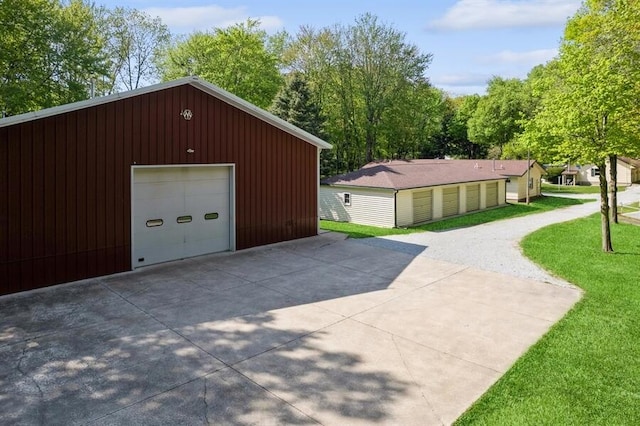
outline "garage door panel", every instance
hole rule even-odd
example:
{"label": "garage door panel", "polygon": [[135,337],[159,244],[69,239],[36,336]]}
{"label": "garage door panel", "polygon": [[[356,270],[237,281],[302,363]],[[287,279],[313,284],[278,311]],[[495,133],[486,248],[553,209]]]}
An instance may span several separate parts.
{"label": "garage door panel", "polygon": [[413,193],[413,219],[414,223],[419,223],[428,221],[432,220],[432,193],[431,189],[426,191],[419,191]]}
{"label": "garage door panel", "polygon": [[458,214],[459,210],[459,191],[458,186],[454,188],[447,188],[443,190],[443,216],[450,216]]}
{"label": "garage door panel", "polygon": [[[184,201],[184,197],[165,197],[163,198],[159,198],[143,200],[138,200],[135,206],[134,214],[136,218],[146,219],[157,218],[168,219],[174,216],[181,215],[185,210]],[[151,217],[155,215],[156,217]]]}
{"label": "garage door panel", "polygon": [[199,196],[191,196],[187,198],[189,203],[189,207],[192,211],[195,209],[199,212],[209,212],[217,210],[225,212],[229,210],[228,202],[224,201],[229,199],[229,193],[221,193],[223,194],[218,194]]}
{"label": "garage door panel", "polygon": [[213,222],[213,224],[209,223],[200,224],[196,223],[190,224],[183,224],[183,230],[181,231],[184,235],[185,241],[195,241],[215,239],[219,239],[224,237],[228,234],[227,230],[229,225],[229,220]]}
{"label": "garage door panel", "polygon": [[228,250],[228,243],[225,243],[218,240],[212,241],[206,240],[195,242],[194,243],[186,247],[184,253],[184,258],[191,257]]}
{"label": "garage door panel", "polygon": [[[228,250],[231,246],[230,235],[230,167],[183,167],[179,166],[155,169],[134,169],[134,266],[140,266],[220,251]],[[146,227],[148,219],[162,219],[162,226]],[[180,216],[190,216],[190,222],[177,223]],[[217,218],[206,220],[205,214],[217,213]],[[139,262],[142,257],[144,261]]]}
{"label": "garage door panel", "polygon": [[134,190],[136,193],[136,201],[151,200],[166,198],[183,199],[183,196],[179,195],[183,190],[184,186],[173,183],[168,183],[150,184],[138,184],[134,185]]}
{"label": "garage door panel", "polygon": [[190,182],[189,183],[194,185],[185,185],[184,192],[187,197],[191,196],[216,195],[220,195],[229,194],[229,185],[228,180],[221,180],[217,179],[215,180],[201,180]]}

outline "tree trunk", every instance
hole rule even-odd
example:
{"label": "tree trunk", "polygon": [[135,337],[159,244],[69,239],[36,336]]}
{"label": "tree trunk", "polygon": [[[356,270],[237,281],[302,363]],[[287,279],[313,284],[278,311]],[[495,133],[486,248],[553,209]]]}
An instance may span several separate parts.
{"label": "tree trunk", "polygon": [[609,199],[610,205],[610,217],[612,222],[617,224],[618,222],[617,190],[617,155],[610,155],[609,158],[610,183],[609,190],[610,195]]}
{"label": "tree trunk", "polygon": [[370,123],[365,132],[366,146],[366,163],[370,163],[370,162],[374,161],[374,151],[375,147],[376,137],[372,128],[370,128],[371,124]]}
{"label": "tree trunk", "polygon": [[608,253],[613,251],[611,239],[609,215],[609,209],[608,186],[606,174],[606,163],[604,162],[596,166],[600,169],[599,179],[600,187],[601,209],[600,208],[601,216],[602,251]]}

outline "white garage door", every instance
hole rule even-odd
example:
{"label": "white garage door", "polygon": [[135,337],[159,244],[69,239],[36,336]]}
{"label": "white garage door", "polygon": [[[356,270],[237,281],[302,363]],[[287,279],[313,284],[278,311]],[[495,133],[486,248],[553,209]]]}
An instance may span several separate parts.
{"label": "white garage door", "polygon": [[451,216],[459,214],[459,188],[457,187],[443,189],[443,217]]}
{"label": "white garage door", "polygon": [[474,185],[468,185],[466,188],[466,192],[467,198],[466,203],[466,210],[469,212],[474,211],[479,209],[480,205],[480,197],[479,195],[480,191],[480,187],[479,183]]}
{"label": "white garage door", "polygon": [[432,220],[432,190],[424,190],[426,191],[413,192],[413,223],[420,223]]}
{"label": "white garage door", "polygon": [[132,201],[133,205],[133,268],[161,262],[227,250],[231,249],[231,197],[230,166],[217,166],[215,167],[180,167],[134,168]]}

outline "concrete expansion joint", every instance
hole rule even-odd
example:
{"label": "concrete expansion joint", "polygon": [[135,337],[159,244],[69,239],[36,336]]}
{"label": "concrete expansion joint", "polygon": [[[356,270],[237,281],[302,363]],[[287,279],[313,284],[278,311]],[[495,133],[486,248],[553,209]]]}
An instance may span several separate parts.
{"label": "concrete expansion joint", "polygon": [[416,291],[420,289],[422,289],[433,286],[435,284],[439,283],[468,270],[472,267],[471,266],[459,264],[455,264],[462,267],[462,269],[456,271],[450,274],[421,286],[411,290],[410,292]]}
{"label": "concrete expansion joint", "polygon": [[363,325],[384,333],[391,336],[394,338],[396,337],[400,339],[406,340],[413,343],[417,345],[428,349],[451,357],[456,359],[502,375],[507,370],[498,370],[494,368],[477,362],[440,349],[436,347],[425,344],[393,333],[370,324],[365,323],[354,318],[351,319]]}
{"label": "concrete expansion joint", "polygon": [[231,366],[225,362],[214,355],[200,346],[178,331],[171,327],[167,324],[159,319],[155,316],[139,306],[118,293],[109,288],[110,292],[111,291],[126,302],[130,304],[155,321],[162,325],[165,329],[170,331],[190,344],[208,355],[214,359],[222,363],[226,368]]}
{"label": "concrete expansion joint", "polygon": [[[229,369],[233,371],[242,377],[262,390],[274,398],[280,401],[293,409],[308,418],[314,422],[318,424],[322,424],[321,422],[305,412],[292,403],[282,398],[278,395],[273,392],[269,389],[257,382],[233,367],[234,366],[229,366]],[[297,338],[293,340],[298,340]],[[254,357],[250,357],[249,359]]]}
{"label": "concrete expansion joint", "polygon": [[391,334],[391,338],[395,348],[402,362],[404,367],[412,381],[418,388],[420,391],[421,396],[433,414],[438,420],[440,425],[444,426],[445,424],[440,415],[436,411],[432,403],[427,397],[424,392],[422,387],[416,379],[413,373],[407,364],[406,360],[402,352],[398,346],[395,335]]}

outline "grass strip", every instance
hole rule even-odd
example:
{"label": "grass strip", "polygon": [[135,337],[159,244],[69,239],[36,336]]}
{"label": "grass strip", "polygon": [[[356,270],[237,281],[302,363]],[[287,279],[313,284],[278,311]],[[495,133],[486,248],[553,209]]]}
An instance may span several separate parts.
{"label": "grass strip", "polygon": [[585,292],[583,299],[537,343],[479,400],[457,421],[456,425],[511,425],[530,424],[623,425],[640,424],[640,274],[640,227],[626,224],[612,225],[612,236],[615,253],[607,254],[600,251],[600,218],[598,214],[589,217],[546,227],[527,236],[521,243],[525,255],[552,273],[581,287]]}
{"label": "grass strip", "polygon": [[510,203],[503,207],[488,210],[484,210],[409,228],[383,228],[372,226],[361,225],[344,222],[338,222],[323,220],[319,223],[322,229],[348,234],[352,238],[362,238],[404,234],[428,231],[443,231],[456,228],[467,227],[490,222],[553,210],[555,209],[595,201],[591,199],[578,199],[555,197],[541,197],[534,200],[528,205],[524,203]]}
{"label": "grass strip", "polygon": [[[541,187],[543,192],[552,193],[582,194],[600,194],[600,189],[599,185],[593,185],[589,186],[585,185],[557,185],[553,184],[543,183]],[[618,192],[623,192],[627,188],[623,186],[619,186],[617,189]]]}

